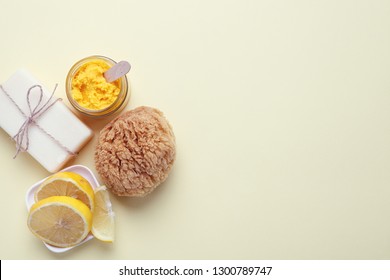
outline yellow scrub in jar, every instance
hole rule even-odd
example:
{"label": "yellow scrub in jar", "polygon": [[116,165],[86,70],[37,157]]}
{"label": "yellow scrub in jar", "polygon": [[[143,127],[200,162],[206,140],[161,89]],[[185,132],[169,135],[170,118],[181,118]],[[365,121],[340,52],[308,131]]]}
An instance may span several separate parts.
{"label": "yellow scrub in jar", "polygon": [[108,57],[100,56],[92,56],[83,59],[75,63],[69,71],[66,82],[66,90],[67,96],[71,104],[78,112],[91,117],[104,117],[121,111],[126,105],[129,99],[128,88],[128,82],[125,74],[113,82],[107,82],[103,74],[117,63]]}
{"label": "yellow scrub in jar", "polygon": [[72,80],[72,97],[82,107],[92,110],[101,110],[113,104],[117,98],[120,91],[120,79],[108,84],[103,75],[110,67],[105,61],[95,59],[84,64],[77,71]]}

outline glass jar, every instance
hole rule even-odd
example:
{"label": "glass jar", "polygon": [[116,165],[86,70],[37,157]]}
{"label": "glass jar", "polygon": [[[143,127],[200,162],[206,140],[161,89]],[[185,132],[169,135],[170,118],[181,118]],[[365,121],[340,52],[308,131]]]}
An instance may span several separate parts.
{"label": "glass jar", "polygon": [[118,94],[115,99],[112,103],[103,108],[95,109],[87,108],[74,99],[73,92],[73,80],[78,72],[82,66],[95,61],[102,61],[110,67],[114,66],[116,62],[108,57],[95,55],[83,59],[77,62],[73,65],[68,73],[66,80],[66,93],[69,101],[74,108],[79,112],[84,115],[92,117],[103,117],[111,115],[119,112],[124,109],[128,102],[129,98],[128,87],[128,83],[126,75],[123,76],[112,83],[119,83],[120,90]]}

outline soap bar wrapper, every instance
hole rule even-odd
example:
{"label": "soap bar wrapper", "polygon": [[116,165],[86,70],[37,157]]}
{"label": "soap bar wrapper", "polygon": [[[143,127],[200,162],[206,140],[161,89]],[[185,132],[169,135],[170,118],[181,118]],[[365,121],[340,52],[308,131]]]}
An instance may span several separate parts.
{"label": "soap bar wrapper", "polygon": [[[29,144],[27,152],[41,164],[44,168],[53,173],[58,171],[76,154],[81,150],[86,143],[91,139],[93,134],[91,130],[73,114],[67,106],[60,101],[58,101],[35,119],[35,123],[30,124],[27,135]],[[12,101],[0,88],[0,125],[12,138],[18,133],[26,120],[26,116],[30,116],[30,111],[28,103],[27,92],[31,89],[29,97],[30,103],[30,107],[34,108],[38,104],[45,104],[53,92],[48,90],[25,69],[20,69],[7,80],[2,86],[4,90],[12,99]],[[41,85],[43,93],[43,98],[40,103],[40,91],[39,87],[30,88],[36,85]],[[55,95],[50,102],[56,100]],[[19,110],[23,110],[24,116]],[[13,101],[18,105],[16,106]]]}

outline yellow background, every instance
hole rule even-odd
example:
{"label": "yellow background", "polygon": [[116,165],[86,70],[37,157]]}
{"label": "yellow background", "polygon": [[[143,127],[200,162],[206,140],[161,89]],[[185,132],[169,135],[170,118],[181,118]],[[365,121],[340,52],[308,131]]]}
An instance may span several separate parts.
{"label": "yellow background", "polygon": [[[173,127],[177,138],[177,159],[168,180],[149,196],[141,199],[111,197],[117,219],[116,241],[112,245],[93,240],[63,255],[53,254],[29,232],[26,223],[25,193],[30,186],[49,174],[27,154],[19,155],[14,161],[15,145],[4,131],[0,131],[0,259],[390,259],[390,2],[341,0],[325,1],[173,1],[19,1],[0,0],[0,82],[4,81],[20,67],[28,68],[48,89],[59,83],[56,95],[65,98],[65,78],[70,67],[79,59],[96,54],[104,55],[116,60],[128,60],[133,66],[128,76],[131,86],[131,99],[127,109],[143,105],[153,106],[163,111]],[[72,164],[82,164],[94,170],[93,155],[98,133],[107,121],[85,121],[97,134]]]}

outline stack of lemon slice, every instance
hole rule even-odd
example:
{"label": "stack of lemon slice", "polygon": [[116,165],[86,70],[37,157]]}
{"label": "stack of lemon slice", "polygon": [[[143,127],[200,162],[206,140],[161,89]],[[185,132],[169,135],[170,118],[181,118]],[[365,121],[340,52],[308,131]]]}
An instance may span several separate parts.
{"label": "stack of lemon slice", "polygon": [[104,186],[100,187],[94,191],[89,182],[79,174],[72,172],[61,172],[51,176],[42,183],[35,193],[35,199],[36,203],[30,208],[28,219],[28,226],[32,233],[48,244],[59,247],[70,247],[78,244],[84,240],[91,231],[97,239],[108,242],[113,242],[114,238],[114,215],[108,192]]}

